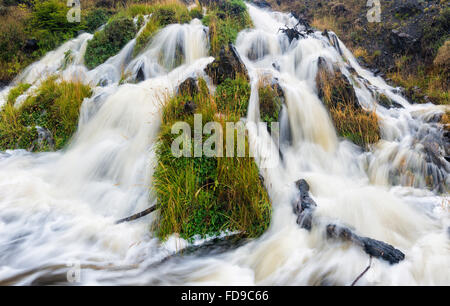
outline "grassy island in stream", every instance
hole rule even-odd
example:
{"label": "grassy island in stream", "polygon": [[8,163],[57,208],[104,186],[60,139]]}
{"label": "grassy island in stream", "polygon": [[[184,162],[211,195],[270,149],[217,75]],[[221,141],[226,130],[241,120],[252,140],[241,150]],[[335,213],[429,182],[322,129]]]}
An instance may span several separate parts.
{"label": "grassy island in stream", "polygon": [[[163,239],[174,233],[178,233],[181,237],[189,240],[196,236],[206,237],[212,235],[216,235],[223,231],[238,231],[245,237],[258,237],[269,227],[271,212],[271,204],[266,190],[259,177],[259,171],[253,158],[247,157],[225,157],[226,137],[223,137],[224,145],[223,157],[173,157],[171,150],[172,142],[179,136],[171,133],[172,125],[178,121],[187,122],[191,127],[193,132],[194,118],[193,113],[186,112],[185,105],[188,100],[196,105],[195,114],[202,114],[203,124],[213,121],[221,123],[225,135],[225,122],[236,122],[241,116],[239,107],[227,109],[225,113],[219,113],[218,108],[220,97],[210,95],[204,80],[199,79],[199,91],[195,94],[186,94],[178,95],[168,101],[163,111],[163,119],[157,151],[158,160],[153,180],[154,188],[160,208],[156,231],[158,236]],[[235,93],[244,90],[249,90],[248,84],[235,81],[235,86],[226,85],[227,93],[221,92],[229,97],[233,97]],[[210,136],[203,134],[203,143]],[[246,151],[248,156],[248,143],[246,138]],[[191,148],[193,148],[193,138],[191,138]],[[235,148],[237,142],[235,137]]]}

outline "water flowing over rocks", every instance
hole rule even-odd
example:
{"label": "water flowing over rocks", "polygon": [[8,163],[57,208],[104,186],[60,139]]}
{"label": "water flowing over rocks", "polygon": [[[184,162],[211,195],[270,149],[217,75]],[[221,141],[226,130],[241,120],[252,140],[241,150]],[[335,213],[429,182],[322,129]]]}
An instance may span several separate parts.
{"label": "water flowing over rocks", "polygon": [[[407,100],[398,89],[386,84],[381,75],[360,66],[345,44],[332,31],[308,33],[304,38],[291,40],[278,29],[283,27],[294,28],[300,21],[292,14],[275,12],[248,4],[247,8],[254,27],[240,32],[234,45],[225,46],[216,59],[209,57],[207,29],[197,19],[188,24],[172,24],[160,30],[142,52],[132,58],[135,40],[130,41],[120,52],[92,70],[88,70],[82,62],[86,45],[93,35],[85,33],[59,47],[25,69],[14,82],[39,86],[40,79],[55,74],[63,79],[80,80],[94,85],[93,96],[83,101],[77,130],[69,145],[62,151],[33,154],[24,150],[0,151],[0,284],[67,284],[66,275],[70,268],[64,264],[71,258],[83,268],[81,284],[134,285],[290,285],[348,285],[367,265],[367,256],[374,256],[396,265],[391,266],[380,261],[357,283],[367,285],[445,285],[450,284],[448,190],[450,180],[448,134],[441,121],[449,107],[430,104],[414,104]],[[251,90],[246,117],[248,143],[272,204],[271,225],[261,237],[245,242],[220,242],[240,233],[222,232],[210,240],[197,239],[187,241],[174,234],[160,242],[151,230],[155,223],[154,213],[133,219],[157,201],[151,192],[157,142],[161,119],[161,104],[179,92],[194,92],[196,81],[208,75],[216,85],[239,74],[249,79]],[[337,78],[347,102],[359,110],[376,112],[382,138],[365,151],[347,139],[339,138],[327,108],[321,100],[327,79]],[[280,146],[267,129],[256,125],[262,121],[258,91],[260,84],[268,76],[268,85],[282,102],[280,113]],[[182,109],[191,114],[197,109],[195,103],[187,98]],[[51,143],[52,135],[37,128],[41,143]],[[70,50],[75,59],[63,69],[64,54]],[[132,222],[115,223],[125,216],[132,216]],[[112,7],[115,1],[97,2],[101,6]],[[339,107],[343,102],[335,98],[334,103]],[[184,256],[183,250],[192,255]]]}

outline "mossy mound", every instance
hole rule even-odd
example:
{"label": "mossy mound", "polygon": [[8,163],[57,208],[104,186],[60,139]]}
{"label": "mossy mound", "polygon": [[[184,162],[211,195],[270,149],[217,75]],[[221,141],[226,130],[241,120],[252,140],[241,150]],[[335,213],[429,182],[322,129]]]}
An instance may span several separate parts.
{"label": "mossy mound", "polygon": [[[171,145],[178,136],[171,133],[172,125],[179,121],[184,121],[190,126],[192,131],[194,126],[194,112],[202,115],[203,125],[208,122],[218,122],[223,130],[222,138],[226,149],[226,122],[236,122],[240,114],[239,106],[229,107],[229,112],[219,114],[217,96],[210,95],[205,82],[200,78],[198,93],[193,95],[186,94],[176,96],[168,101],[164,109],[163,118],[158,147],[156,151],[158,160],[153,179],[154,189],[160,209],[158,222],[155,229],[158,236],[163,239],[176,232],[183,238],[190,240],[197,236],[204,237],[216,235],[224,231],[238,232],[245,237],[257,237],[263,233],[270,224],[271,206],[267,192],[259,176],[259,171],[252,157],[224,157],[231,153],[224,150],[223,157],[186,157],[176,157],[172,154]],[[195,144],[193,131],[187,141],[192,156]],[[245,156],[249,156],[248,141],[245,137]],[[203,145],[210,136],[202,134]],[[237,143],[235,138],[233,151],[236,151]],[[230,84],[242,81],[230,80]]]}
{"label": "mossy mound", "polygon": [[[82,101],[92,93],[90,87],[78,82],[67,82],[63,81],[59,82],[54,78],[50,78],[42,83],[33,96],[28,97],[18,108],[14,107],[15,98],[10,94],[8,101],[3,107],[0,113],[0,150],[15,149],[26,149],[30,151],[47,151],[53,149],[57,150],[63,148],[67,143],[75,131],[78,123],[79,111]],[[50,132],[52,143],[37,143],[39,130]],[[28,86],[22,85],[18,85],[15,89],[18,90]]]}
{"label": "mossy mound", "polygon": [[88,43],[85,55],[85,63],[88,68],[92,69],[105,62],[109,58],[117,54],[125,45],[129,41],[134,38],[136,31],[136,26],[131,18],[121,18],[123,17],[113,19],[107,24],[103,30],[95,33],[93,38]]}

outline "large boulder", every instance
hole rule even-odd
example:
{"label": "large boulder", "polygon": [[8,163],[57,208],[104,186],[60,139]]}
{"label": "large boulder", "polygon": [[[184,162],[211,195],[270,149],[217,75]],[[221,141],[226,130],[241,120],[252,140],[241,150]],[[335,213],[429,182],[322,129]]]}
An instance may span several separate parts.
{"label": "large boulder", "polygon": [[219,55],[213,62],[208,65],[205,69],[206,74],[211,78],[216,85],[221,83],[228,78],[235,79],[237,75],[242,75],[246,78],[249,79],[247,70],[243,62],[234,46],[230,43],[227,48],[222,47],[220,51]]}

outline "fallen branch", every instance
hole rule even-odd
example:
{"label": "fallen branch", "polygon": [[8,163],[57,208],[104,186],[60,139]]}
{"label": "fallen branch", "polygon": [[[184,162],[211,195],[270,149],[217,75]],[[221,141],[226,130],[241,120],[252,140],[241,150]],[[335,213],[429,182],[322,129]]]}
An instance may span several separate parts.
{"label": "fallen branch", "polygon": [[155,205],[145,210],[133,215],[119,220],[115,222],[116,224],[133,221],[137,219],[145,216],[151,213],[160,207],[157,206],[159,205]]}
{"label": "fallen branch", "polygon": [[[398,263],[406,257],[402,252],[391,245],[384,242],[367,237],[363,237],[356,234],[349,228],[333,224],[328,224],[326,227],[327,238],[333,238],[351,242],[362,247],[365,252],[371,256],[385,260],[392,264]],[[298,200],[294,204],[294,213],[298,216],[297,223],[300,227],[310,231],[312,227],[313,223],[314,212],[317,206],[316,202],[309,196],[309,185],[303,178],[295,183],[300,192]]]}

